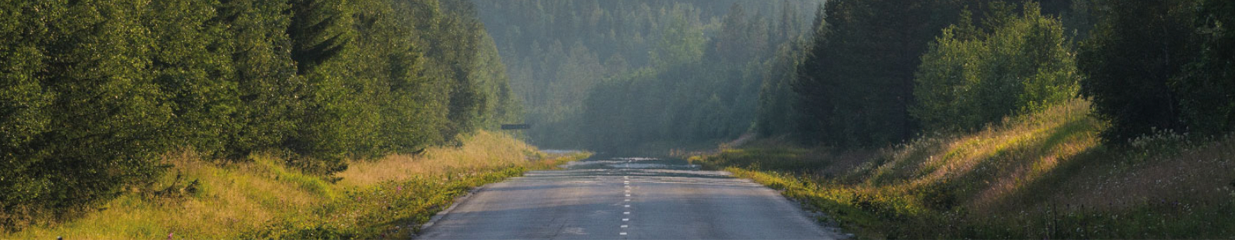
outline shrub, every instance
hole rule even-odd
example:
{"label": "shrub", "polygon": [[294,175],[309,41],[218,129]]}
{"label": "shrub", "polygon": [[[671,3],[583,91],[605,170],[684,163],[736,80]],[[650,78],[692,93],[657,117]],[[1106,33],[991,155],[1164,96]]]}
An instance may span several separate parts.
{"label": "shrub", "polygon": [[1079,79],[1072,51],[1063,34],[1064,30],[1059,20],[1041,14],[1037,5],[1029,2],[1020,17],[996,15],[991,18],[1006,18],[988,34],[980,32],[970,25],[967,10],[963,15],[961,25],[954,25],[944,29],[943,33],[922,57],[922,64],[916,72],[914,95],[919,101],[910,111],[928,130],[952,129],[973,130],[998,121],[1004,117],[1016,113],[1042,110],[1052,105],[1061,103],[1075,96]]}

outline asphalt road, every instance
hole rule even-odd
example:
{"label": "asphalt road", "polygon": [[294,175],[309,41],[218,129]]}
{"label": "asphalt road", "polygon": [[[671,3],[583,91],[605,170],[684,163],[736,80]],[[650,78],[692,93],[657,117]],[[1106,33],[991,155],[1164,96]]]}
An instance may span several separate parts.
{"label": "asphalt road", "polygon": [[446,214],[430,222],[418,239],[835,239],[841,236],[821,227],[807,217],[797,206],[770,189],[743,179],[731,178],[727,172],[698,170],[682,161],[639,158],[620,158],[582,161],[569,164],[567,170],[528,172],[525,176],[486,186],[448,210]]}

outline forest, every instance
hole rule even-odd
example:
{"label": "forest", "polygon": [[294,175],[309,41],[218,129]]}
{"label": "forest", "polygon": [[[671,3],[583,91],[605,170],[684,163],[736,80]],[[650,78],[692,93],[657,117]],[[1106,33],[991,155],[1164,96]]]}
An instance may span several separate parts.
{"label": "forest", "polygon": [[793,69],[796,75],[771,84],[774,94],[763,93],[755,128],[764,141],[747,147],[691,157],[695,161],[722,168],[781,190],[786,195],[835,216],[831,219],[867,238],[1203,238],[1229,236],[1235,223],[1218,213],[1235,210],[1232,127],[1235,122],[1235,67],[1230,60],[1235,42],[1226,26],[1235,10],[1229,1],[917,1],[913,2],[828,0]]}
{"label": "forest", "polygon": [[169,171],[160,154],[187,149],[219,162],[250,161],[253,153],[283,155],[283,164],[319,177],[346,170],[346,159],[376,158],[394,153],[416,153],[432,146],[456,144],[458,136],[521,119],[521,105],[513,96],[495,46],[470,2],[459,0],[375,0],[353,1],[321,0],[262,1],[242,0],[98,1],[5,1],[0,9],[0,121],[0,226],[7,230],[38,219],[65,218],[129,191],[130,186],[147,186]]}
{"label": "forest", "polygon": [[496,42],[509,73],[512,88],[526,106],[525,120],[533,126],[526,133],[530,141],[538,146],[554,148],[582,148],[600,151],[643,152],[663,150],[676,146],[689,146],[735,138],[749,130],[755,118],[762,83],[769,78],[781,78],[784,73],[771,71],[775,64],[790,64],[787,55],[799,54],[802,40],[812,26],[810,22],[821,0],[765,1],[658,1],[654,0],[612,1],[595,0],[569,1],[518,0],[512,1],[483,1],[476,1],[483,20]]}
{"label": "forest", "polygon": [[1229,236],[1235,223],[1217,213],[1235,210],[1234,140],[1235,122],[1235,40],[1229,31],[1235,4],[1219,0],[1151,1],[1080,0],[943,0],[909,1],[878,0],[780,1],[627,1],[477,0],[479,10],[509,71],[512,87],[525,105],[528,141],[543,147],[589,149],[612,155],[672,155],[759,182],[830,216],[824,218],[864,238],[1203,238]]}
{"label": "forest", "polygon": [[[1219,135],[1231,131],[1232,93],[1229,62],[1217,56],[1229,56],[1229,38],[1221,30],[1228,4],[1217,1],[1147,1],[1134,3],[1113,1],[1061,1],[1038,3],[1000,2],[958,4],[954,1],[927,1],[906,9],[893,2],[863,1],[846,8],[847,1],[835,1],[823,21],[827,26],[816,30],[808,55],[798,69],[800,76],[791,88],[798,96],[796,124],[801,140],[839,146],[879,146],[904,141],[928,131],[971,131],[1009,116],[1039,111],[1072,98],[1092,99],[1096,114],[1113,125],[1102,134],[1106,140],[1115,143],[1158,131],[1190,132],[1200,135]],[[895,10],[897,16],[919,16],[890,19],[878,15]],[[866,24],[901,27],[873,29]],[[905,47],[893,51],[888,46]]]}
{"label": "forest", "polygon": [[790,135],[802,143],[847,148],[875,148],[900,143],[928,133],[973,131],[1007,117],[1040,111],[1075,98],[1093,99],[1098,115],[1114,124],[1103,135],[1115,143],[1159,130],[1217,135],[1230,131],[1233,120],[1227,40],[1222,24],[1224,3],[1200,1],[1129,3],[1084,0],[996,1],[935,0],[905,4],[893,1],[581,1],[517,0],[513,1],[477,1],[478,8],[510,74],[512,89],[526,105],[525,119],[535,127],[527,132],[531,141],[546,147],[622,150],[641,149],[643,145],[681,146],[732,139],[747,132],[766,137]]}
{"label": "forest", "polygon": [[[347,229],[330,228],[348,210],[375,215],[394,206],[364,203],[366,195],[386,197],[384,187],[420,186],[393,199],[418,206],[397,220],[422,223],[465,190],[590,153],[553,158],[535,148],[580,149],[611,155],[673,155],[767,185],[834,218],[828,220],[865,238],[1208,238],[1234,235],[1230,217],[1211,215],[1235,209],[1235,96],[1235,2],[1227,0],[1120,1],[1116,0],[579,0],[48,0],[0,2],[0,238],[21,238],[22,229],[56,229],[135,198],[167,213],[168,202],[229,200],[217,191],[237,181],[217,177],[233,173],[290,186],[308,199],[298,204],[312,207],[278,210],[284,220],[248,219],[245,232],[208,238],[383,238],[387,232],[407,233],[371,219],[351,219]],[[244,197],[270,209],[288,202],[262,190]],[[1101,202],[1091,195],[1108,186],[1134,199]],[[99,238],[147,238],[164,236],[135,230],[132,235],[90,235]],[[1126,187],[1146,175],[1161,175],[1169,181]],[[474,159],[466,164],[425,160],[440,157]],[[528,124],[529,130],[499,130],[502,124]],[[418,176],[381,171],[386,168],[411,168]],[[306,220],[294,217],[306,211],[316,214]]]}

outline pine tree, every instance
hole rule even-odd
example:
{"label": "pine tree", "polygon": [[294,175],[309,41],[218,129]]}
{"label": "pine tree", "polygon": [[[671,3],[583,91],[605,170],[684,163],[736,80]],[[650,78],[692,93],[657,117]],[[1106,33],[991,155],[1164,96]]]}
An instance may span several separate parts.
{"label": "pine tree", "polygon": [[1205,0],[1200,3],[1200,8],[1194,25],[1198,33],[1199,55],[1195,61],[1185,66],[1180,75],[1172,79],[1170,85],[1180,99],[1180,109],[1183,121],[1188,127],[1190,131],[1198,134],[1211,136],[1235,131],[1235,35],[1231,25],[1235,23],[1235,4],[1230,1]]}
{"label": "pine tree", "polygon": [[252,152],[282,149],[296,129],[301,126],[299,117],[304,114],[304,100],[308,97],[307,84],[302,77],[296,75],[297,68],[291,57],[291,42],[286,32],[291,19],[283,14],[290,7],[285,3],[270,1],[246,0],[225,0],[219,7],[215,20],[227,26],[229,30],[224,33],[228,41],[223,42],[223,48],[228,49],[236,86],[237,97],[240,101],[233,118],[239,126],[226,148],[230,159],[243,158]]}
{"label": "pine tree", "polygon": [[1081,45],[1081,50],[1078,55],[1078,68],[1088,77],[1081,85],[1081,93],[1092,100],[1096,113],[1112,123],[1103,134],[1104,138],[1120,144],[1124,140],[1152,133],[1155,129],[1182,132],[1187,129],[1181,119],[1182,110],[1179,104],[1180,93],[1172,91],[1168,81],[1181,72],[1182,67],[1195,59],[1198,52],[1194,41],[1192,24],[1197,1],[1099,1],[1095,11],[1098,21],[1089,39]]}
{"label": "pine tree", "polygon": [[151,62],[150,70],[161,91],[169,95],[169,99],[175,118],[168,127],[175,145],[192,147],[197,151],[208,154],[222,153],[229,139],[239,127],[233,117],[237,110],[239,102],[233,66],[225,41],[225,26],[216,17],[217,2],[194,0],[151,1],[144,13],[141,21],[152,34],[153,39],[148,58]]}

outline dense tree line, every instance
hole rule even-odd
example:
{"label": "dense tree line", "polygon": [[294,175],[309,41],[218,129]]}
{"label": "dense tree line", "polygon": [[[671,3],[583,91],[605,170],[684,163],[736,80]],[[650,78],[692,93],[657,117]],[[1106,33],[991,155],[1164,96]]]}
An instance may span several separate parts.
{"label": "dense tree line", "polygon": [[0,115],[0,211],[0,224],[8,226],[37,215],[59,215],[120,194],[122,187],[151,180],[164,169],[157,156],[178,149],[188,149],[217,159],[239,161],[254,152],[271,152],[288,156],[289,164],[320,175],[344,169],[343,158],[367,158],[395,152],[412,153],[431,145],[448,143],[459,134],[519,119],[521,110],[508,85],[495,47],[484,31],[470,2],[459,0],[370,0],[354,1],[320,0],[258,1],[248,0],[90,1],[11,1],[0,5]]}
{"label": "dense tree line", "polygon": [[1228,1],[1191,0],[1187,1],[1094,1],[1099,7],[1093,11],[1096,21],[1090,40],[1083,43],[1078,58],[1079,69],[1089,78],[1082,82],[1082,94],[1094,100],[1096,112],[1113,125],[1103,134],[1108,139],[1118,142],[1158,131],[1191,132],[1203,135],[1212,135],[1230,132],[1235,122],[1235,77],[1231,60],[1235,41],[1229,34],[1229,23],[1235,20],[1235,7]]}
{"label": "dense tree line", "polygon": [[1227,32],[1232,4],[1222,1],[1105,1],[1101,0],[1043,1],[918,1],[908,4],[896,1],[858,1],[832,0],[823,8],[804,56],[796,64],[797,72],[791,81],[765,82],[764,102],[786,102],[775,89],[787,82],[792,90],[790,111],[767,107],[759,113],[761,135],[796,135],[805,143],[843,147],[877,147],[905,140],[925,132],[970,131],[1009,116],[1032,112],[1078,97],[1092,99],[1097,116],[1112,123],[1103,136],[1116,143],[1159,131],[1188,132],[1209,136],[1230,132],[1235,119],[1235,84],[1231,72],[1232,39]]}
{"label": "dense tree line", "polygon": [[[981,1],[951,0],[900,2],[902,1],[854,1],[838,0],[828,2],[822,9],[814,30],[791,86],[794,95],[793,116],[792,128],[785,128],[778,134],[792,134],[807,144],[822,144],[839,147],[872,147],[903,141],[920,133],[924,123],[912,113],[920,103],[915,92],[920,65],[926,64],[923,57],[944,28],[962,21],[980,21],[980,26],[966,27],[966,31],[947,38],[978,39],[982,33],[1003,26],[999,21],[1012,19],[1005,16],[1015,12],[1005,5],[1019,6],[1018,1],[1008,3]],[[1069,9],[1068,1],[1045,1],[1044,13],[1059,14]],[[929,119],[934,122],[951,122],[953,119]],[[992,64],[991,67],[1009,67],[1011,64]],[[989,109],[996,115],[1008,111]],[[957,56],[940,56],[952,61]],[[976,123],[964,123],[963,127],[970,127]],[[971,13],[962,20],[962,12]],[[993,75],[1005,74],[994,69]],[[974,79],[991,76],[968,76]],[[991,59],[969,59],[978,62]],[[982,99],[973,103],[987,104]],[[933,109],[925,108],[926,112],[935,113]],[[980,120],[993,118],[988,114]],[[986,57],[973,53],[972,57]],[[948,47],[942,39],[942,47]],[[1013,55],[1003,59],[1015,59]]]}
{"label": "dense tree line", "polygon": [[[678,112],[680,108],[705,105],[714,91],[720,100],[743,95],[742,101],[726,100],[719,102],[729,121],[742,124],[714,123],[738,129],[724,132],[743,132],[749,127],[758,93],[760,78],[765,75],[765,63],[779,47],[808,31],[811,14],[822,0],[676,0],[672,1],[650,0],[616,1],[594,0],[564,1],[536,0],[478,0],[477,4],[488,29],[495,39],[510,73],[512,85],[527,107],[526,120],[534,126],[527,132],[533,142],[543,147],[575,148],[596,146],[592,141],[608,138],[590,135],[608,128],[588,120],[605,116],[606,121],[621,122],[607,117],[621,116],[623,120],[643,117],[619,115],[615,112],[587,111],[586,103],[600,104],[601,99],[613,100],[612,104],[640,101],[634,91],[661,94],[661,102],[650,107],[677,106],[656,110],[630,106],[629,113]],[[668,120],[658,119],[656,125],[632,125],[624,130],[661,132]],[[657,79],[629,89],[618,83],[636,79]],[[655,86],[678,86],[674,89],[634,89]],[[734,78],[754,84],[730,85]],[[588,100],[595,93],[608,95]],[[661,81],[670,81],[679,83],[651,84]],[[711,123],[688,123],[702,127]],[[641,141],[654,141],[647,138],[637,137]],[[611,135],[621,135],[615,128]],[[655,135],[668,136],[666,131]]]}
{"label": "dense tree line", "polygon": [[827,2],[822,23],[813,36],[809,52],[799,69],[798,77],[792,88],[800,97],[797,105],[799,136],[808,142],[819,142],[842,147],[874,146],[903,140],[911,136],[918,128],[908,111],[914,102],[913,95],[914,73],[920,63],[920,55],[927,50],[928,42],[935,37],[940,29],[954,22],[962,7],[950,1],[849,1],[840,0]]}
{"label": "dense tree line", "polygon": [[[759,95],[765,78],[778,77],[773,71],[773,48],[789,49],[797,45],[798,33],[793,31],[807,22],[797,20],[796,11],[790,10],[790,4],[785,3],[777,18],[749,13],[742,4],[734,4],[726,14],[720,17],[720,24],[713,38],[704,38],[706,27],[691,27],[688,11],[675,9],[685,14],[678,14],[667,23],[664,37],[654,46],[652,67],[633,74],[610,79],[596,86],[584,103],[584,133],[592,149],[621,150],[647,150],[729,140],[751,130],[759,107]],[[774,27],[772,19],[786,19],[784,23],[794,27]]]}
{"label": "dense tree line", "polygon": [[[1005,116],[1036,111],[1075,98],[1080,77],[1076,69],[1074,53],[1064,34],[1062,23],[1054,18],[1042,15],[1036,3],[1026,4],[1019,16],[1013,12],[1013,6],[995,1],[988,17],[990,26],[979,28],[975,26],[968,10],[963,10],[958,24],[947,27],[921,58],[922,62],[915,74],[914,97],[917,101],[910,110],[911,115],[921,124],[924,130],[974,130],[986,124],[997,122]],[[989,33],[981,29],[990,29]]]}
{"label": "dense tree line", "polygon": [[537,126],[529,132],[532,139],[545,146],[608,148],[638,144],[663,144],[724,139],[752,130],[763,136],[794,136],[803,142],[845,148],[878,147],[934,132],[973,131],[1008,117],[1038,111],[1078,97],[1092,100],[1098,115],[1112,124],[1105,134],[1107,140],[1121,141],[1157,131],[1197,132],[1209,135],[1229,132],[1235,113],[1231,106],[1230,38],[1226,32],[1226,3],[1205,0],[1124,2],[1096,0],[990,1],[962,0],[899,1],[865,0],[801,1],[564,1],[524,0],[516,1],[479,1],[486,20],[512,73],[515,92],[529,104],[528,120]]}

